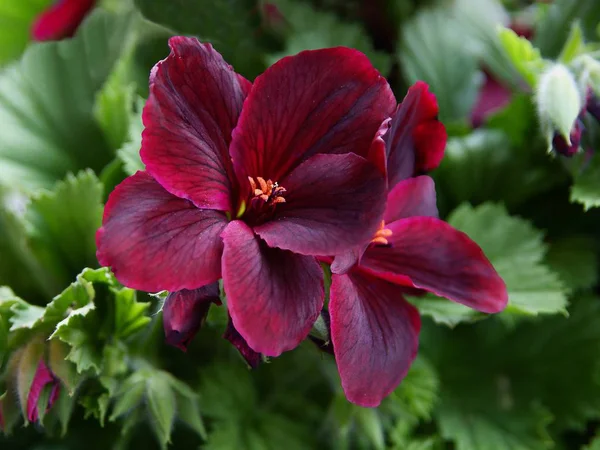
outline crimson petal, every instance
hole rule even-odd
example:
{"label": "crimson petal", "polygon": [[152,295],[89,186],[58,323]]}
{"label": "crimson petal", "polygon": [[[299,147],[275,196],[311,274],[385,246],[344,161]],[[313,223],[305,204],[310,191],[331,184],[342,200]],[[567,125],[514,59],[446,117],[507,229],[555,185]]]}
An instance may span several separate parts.
{"label": "crimson petal", "polygon": [[223,232],[224,250],[222,265],[222,271],[228,309],[236,329],[254,351],[270,356],[278,356],[283,352],[294,348],[307,336],[323,305],[324,297],[323,272],[315,258],[299,255],[283,250],[270,248],[256,236],[247,225],[239,221],[232,221]]}
{"label": "crimson petal", "polygon": [[386,281],[355,272],[344,275],[333,275],[330,294],[329,311],[331,319],[331,335],[338,369],[345,394],[349,401],[365,407],[376,407],[389,394],[394,390],[406,374],[417,353],[419,332],[421,323],[418,311],[403,298],[400,288]]}
{"label": "crimson petal", "polygon": [[91,11],[97,0],[59,0],[39,16],[34,23],[31,29],[31,35],[34,40],[39,41],[43,41],[56,40],[72,36],[87,14]]}
{"label": "crimson petal", "polygon": [[438,108],[437,101],[426,83],[418,80],[408,91],[406,96],[392,117],[391,130],[383,137],[387,144],[388,163],[388,181],[390,189],[400,181],[419,173],[423,173],[435,169],[440,163],[444,153],[447,137],[445,127],[437,120]]}
{"label": "crimson petal", "polygon": [[231,152],[236,172],[241,182],[247,184],[247,176],[260,177],[279,181],[301,162],[318,153],[344,153],[353,152],[366,157],[374,136],[382,122],[389,117],[395,106],[395,100],[387,82],[371,64],[366,56],[357,50],[341,47],[325,49],[304,51],[297,55],[284,58],[277,62],[256,79],[242,111],[238,126],[234,131]]}
{"label": "crimson petal", "polygon": [[229,317],[228,323],[223,338],[229,341],[238,351],[252,369],[257,368],[262,359],[261,354],[253,350],[239,333],[233,324],[231,317]]}
{"label": "crimson petal", "polygon": [[143,112],[144,130],[142,137],[141,157],[149,173],[173,195],[191,200],[197,207],[222,210],[231,210],[231,200],[233,171],[228,151],[232,130],[236,125],[245,98],[251,86],[249,82],[238,75],[209,44],[201,44],[196,38],[174,37],[169,40],[171,51],[169,56],[154,67],[151,76],[150,95]]}
{"label": "crimson petal", "polygon": [[203,324],[206,318],[211,304],[214,303],[220,304],[219,293],[219,284],[216,282],[197,289],[191,290],[186,289],[170,293],[165,300],[163,308],[163,326],[167,343],[186,351],[189,344]]}
{"label": "crimson petal", "polygon": [[387,238],[392,247],[370,246],[361,259],[361,268],[390,281],[405,285],[407,276],[415,287],[429,291],[485,313],[495,313],[501,311],[506,306],[508,298],[505,284],[483,253],[479,246],[464,233],[457,230],[439,219],[427,217],[415,217],[397,221],[387,225],[394,235]]}
{"label": "crimson petal", "polygon": [[436,204],[436,194],[434,181],[428,176],[421,176],[401,181],[388,193],[384,220],[387,224],[404,218],[417,216],[438,217],[438,212]]}
{"label": "crimson petal", "polygon": [[119,281],[128,287],[150,292],[165,290],[172,291],[197,288],[216,281],[220,278],[220,260],[222,249],[220,234],[227,222],[224,214],[216,211],[198,209],[191,202],[171,195],[146,172],[138,172],[119,185],[110,195],[104,211],[103,225],[96,234],[98,260],[102,265],[111,267]]}
{"label": "crimson petal", "polygon": [[340,253],[350,249],[358,243],[365,242],[371,238],[381,220],[385,206],[385,181],[375,166],[363,158],[354,154],[334,155],[319,154],[314,156],[297,167],[288,177],[283,179],[280,184],[287,190],[285,197],[286,202],[277,205],[274,218],[254,229],[271,247],[276,247],[307,255],[331,255]]}

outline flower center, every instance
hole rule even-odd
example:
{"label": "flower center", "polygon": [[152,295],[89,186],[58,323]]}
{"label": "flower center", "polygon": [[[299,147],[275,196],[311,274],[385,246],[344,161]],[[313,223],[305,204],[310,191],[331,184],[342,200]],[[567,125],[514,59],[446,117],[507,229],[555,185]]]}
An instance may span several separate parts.
{"label": "flower center", "polygon": [[383,246],[387,246],[390,245],[387,239],[394,233],[389,229],[385,228],[385,221],[382,220],[379,227],[371,241],[371,244]]}
{"label": "flower center", "polygon": [[248,177],[251,188],[251,195],[248,206],[243,215],[245,221],[253,225],[257,225],[268,221],[272,216],[275,210],[277,204],[286,202],[284,195],[287,190],[276,182],[259,177],[254,178]]}

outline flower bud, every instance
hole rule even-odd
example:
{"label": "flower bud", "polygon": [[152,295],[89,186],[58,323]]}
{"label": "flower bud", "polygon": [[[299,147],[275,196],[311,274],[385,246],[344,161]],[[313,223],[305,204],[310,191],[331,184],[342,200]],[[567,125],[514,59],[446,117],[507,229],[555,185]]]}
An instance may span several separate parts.
{"label": "flower bud", "polygon": [[590,89],[586,106],[587,112],[592,116],[600,123],[600,100]]}
{"label": "flower bud", "polygon": [[220,304],[218,283],[211,284],[195,290],[182,290],[170,293],[167,297],[163,309],[163,325],[167,343],[180,349],[186,351],[189,344],[204,322],[208,312],[211,303],[215,303]]}
{"label": "flower bud", "polygon": [[540,76],[536,98],[537,107],[541,124],[546,134],[551,149],[556,134],[563,138],[568,147],[572,147],[571,136],[582,108],[582,99],[576,82],[572,74],[564,65],[554,64]]}
{"label": "flower bud", "polygon": [[569,138],[570,143],[561,135],[555,132],[552,141],[552,145],[554,150],[558,153],[566,157],[571,157],[576,154],[579,148],[584,127],[582,121],[578,120],[570,133]]}
{"label": "flower bud", "polygon": [[227,339],[239,352],[253,370],[259,365],[262,360],[262,355],[251,348],[239,333],[234,326],[231,317],[229,317],[228,324],[225,332],[223,338]]}
{"label": "flower bud", "polygon": [[60,382],[48,368],[42,359],[40,360],[37,367],[27,398],[27,419],[31,422],[37,422],[39,418],[39,411],[38,404],[43,391],[48,386],[51,390],[47,401],[46,412],[49,411],[52,406],[57,399],[60,391]]}

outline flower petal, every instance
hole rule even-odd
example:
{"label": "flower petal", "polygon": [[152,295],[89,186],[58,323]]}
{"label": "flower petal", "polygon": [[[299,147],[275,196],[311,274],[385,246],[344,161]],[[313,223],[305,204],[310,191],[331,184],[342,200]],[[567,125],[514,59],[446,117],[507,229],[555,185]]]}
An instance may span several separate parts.
{"label": "flower petal", "polygon": [[231,210],[231,202],[233,171],[228,151],[232,131],[236,124],[245,98],[251,86],[249,82],[238,75],[209,44],[201,44],[197,39],[177,36],[169,40],[171,54],[152,69],[150,95],[143,112],[144,130],[142,137],[141,157],[149,173],[172,194],[192,201],[197,207],[221,210]]}
{"label": "flower petal", "polygon": [[506,306],[508,298],[505,284],[483,253],[479,246],[464,233],[457,230],[439,219],[427,217],[415,217],[397,221],[387,225],[393,234],[388,239],[391,247],[370,246],[361,259],[361,268],[390,281],[405,285],[407,276],[415,287],[429,291],[485,313],[495,313],[501,311]]}
{"label": "flower petal", "polygon": [[382,122],[389,117],[395,106],[395,99],[387,82],[371,64],[366,56],[357,50],[341,47],[304,51],[297,55],[284,58],[277,62],[256,79],[243,109],[238,126],[234,131],[231,152],[236,173],[241,183],[247,183],[247,176],[258,177],[279,181],[301,162],[318,153],[344,153],[353,152],[366,157],[372,140]]}
{"label": "flower petal", "polygon": [[251,369],[256,369],[262,360],[261,354],[253,350],[239,333],[233,324],[231,317],[229,317],[228,323],[223,338],[229,341],[238,351],[248,364]]}
{"label": "flower petal", "polygon": [[43,41],[58,40],[64,38],[73,36],[78,27],[85,17],[94,7],[96,0],[59,0],[38,16],[31,29],[31,37],[36,41]]}
{"label": "flower petal", "polygon": [[370,239],[380,223],[385,205],[385,183],[383,177],[375,167],[365,159],[354,154],[334,155],[319,154],[314,156],[300,165],[280,183],[287,191],[285,195],[286,202],[277,205],[274,218],[254,228],[256,232],[271,246],[307,255],[329,255],[338,254]]}
{"label": "flower petal", "polygon": [[270,356],[278,356],[283,352],[294,348],[307,336],[323,305],[324,297],[323,272],[316,259],[269,247],[255,235],[247,225],[240,221],[232,221],[223,232],[224,249],[222,271],[228,309],[236,329],[254,351]]}
{"label": "flower petal", "polygon": [[38,403],[43,390],[48,384],[52,385],[52,389],[48,399],[47,410],[49,410],[58,397],[60,389],[60,384],[58,380],[42,360],[40,360],[37,367],[29,392],[27,399],[27,420],[30,422],[35,422],[39,419]]}
{"label": "flower petal", "polygon": [[401,181],[388,193],[384,220],[387,224],[404,218],[417,216],[438,217],[438,212],[436,204],[436,194],[434,181],[428,176],[421,176]]}
{"label": "flower petal", "polygon": [[420,318],[417,309],[404,300],[399,287],[385,281],[356,272],[343,275],[333,275],[330,296],[329,311],[331,318],[331,332],[335,356],[345,394],[349,401],[364,407],[376,407],[389,394],[395,389],[406,374],[417,353],[420,327]]}
{"label": "flower petal", "polygon": [[390,189],[400,181],[417,174],[433,170],[439,165],[443,156],[447,139],[447,135],[444,127],[437,119],[438,107],[435,96],[430,92],[427,84],[418,80],[408,91],[406,96],[392,117],[391,130],[383,137],[387,144],[388,162],[388,181]]}
{"label": "flower petal", "polygon": [[202,325],[206,318],[209,309],[212,303],[220,304],[219,293],[219,284],[216,282],[197,289],[191,290],[186,289],[170,293],[165,300],[163,311],[163,326],[167,343],[180,349],[186,351],[187,347]]}
{"label": "flower petal", "polygon": [[216,211],[198,209],[191,202],[171,195],[146,172],[138,172],[119,185],[110,195],[104,211],[103,225],[96,234],[98,260],[102,265],[111,267],[119,281],[128,287],[150,292],[165,290],[172,291],[197,288],[216,281],[220,278],[220,260],[222,249],[220,234],[227,222],[224,214]]}

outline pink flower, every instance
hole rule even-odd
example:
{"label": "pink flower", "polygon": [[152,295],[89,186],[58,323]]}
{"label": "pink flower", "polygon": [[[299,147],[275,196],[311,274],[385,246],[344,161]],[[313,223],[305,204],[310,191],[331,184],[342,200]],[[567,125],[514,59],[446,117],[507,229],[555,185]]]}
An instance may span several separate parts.
{"label": "pink flower", "polygon": [[96,0],[59,0],[40,15],[38,16],[31,29],[32,40],[39,41],[61,40],[60,39],[73,36],[76,30],[85,17],[94,7]]}
{"label": "pink flower", "polygon": [[254,86],[234,71],[210,45],[203,45],[193,38],[175,37],[170,40],[171,54],[156,65],[151,74],[150,96],[143,111],[144,129],[140,154],[147,168],[124,181],[113,191],[106,205],[102,228],[97,232],[98,260],[113,269],[116,277],[128,287],[147,291],[197,289],[223,278],[228,310],[236,330],[254,351],[273,357],[298,345],[306,336],[324,304],[323,271],[313,255],[338,254],[369,238],[376,230],[385,206],[385,182],[380,172],[367,159],[371,141],[382,121],[391,114],[396,102],[387,83],[359,51],[343,48],[308,51],[280,60],[255,80]]}

